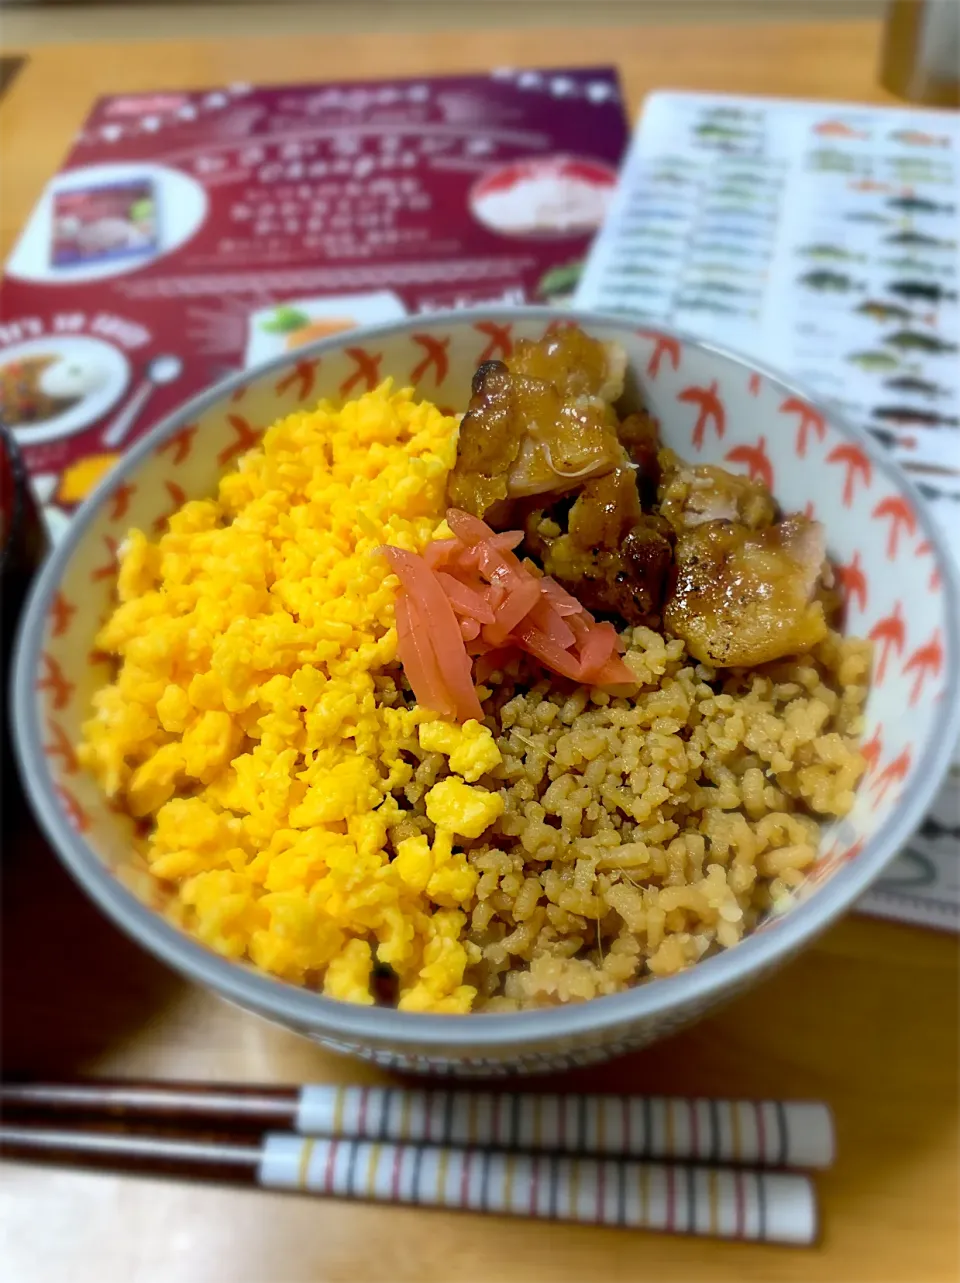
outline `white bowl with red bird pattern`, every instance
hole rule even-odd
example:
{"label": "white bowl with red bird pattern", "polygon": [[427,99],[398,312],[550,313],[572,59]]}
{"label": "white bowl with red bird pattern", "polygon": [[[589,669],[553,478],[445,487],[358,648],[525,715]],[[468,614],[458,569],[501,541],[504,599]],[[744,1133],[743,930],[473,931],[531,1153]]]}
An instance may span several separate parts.
{"label": "white bowl with red bird pattern", "polygon": [[[783,962],[852,905],[920,823],[946,770],[960,729],[958,591],[950,557],[913,486],[866,436],[781,378],[737,356],[683,335],[640,328],[622,318],[549,309],[501,310],[419,317],[326,339],[259,369],[238,374],[197,397],[139,442],[84,504],[34,584],[18,641],[12,703],[21,771],[36,814],[66,865],[105,912],[139,942],[184,975],[239,1004],[323,1044],[388,1066],[458,1074],[539,1071],[597,1060],[643,1045],[691,1021]],[[443,407],[464,410],[478,363],[509,354],[513,343],[570,321],[626,348],[631,378],[659,423],[664,443],[694,462],[713,462],[764,480],[784,510],[811,513],[825,525],[828,550],[846,593],[846,630],[874,641],[876,649],[863,746],[869,764],[850,815],[824,828],[821,854],[796,901],[737,945],[679,974],[588,1002],[515,1014],[440,1016],[345,1004],[293,986],[214,954],[166,920],[149,877],[134,863],[132,820],[110,807],[73,752],[95,688],[108,673],[92,651],[94,637],[113,600],[116,549],[131,524],[149,532],[186,499],[211,495],[224,468],[273,421],[299,407],[364,391],[389,375]]]}

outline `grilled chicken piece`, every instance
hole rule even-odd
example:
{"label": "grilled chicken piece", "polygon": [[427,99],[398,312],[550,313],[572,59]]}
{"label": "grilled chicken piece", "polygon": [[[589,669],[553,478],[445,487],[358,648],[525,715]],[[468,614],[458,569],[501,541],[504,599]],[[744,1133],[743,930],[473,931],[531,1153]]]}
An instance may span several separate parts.
{"label": "grilled chicken piece", "polygon": [[584,485],[570,511],[568,526],[570,536],[578,548],[587,551],[597,548],[614,550],[618,548],[625,534],[642,516],[641,504],[632,469],[625,462],[603,476],[592,479]]}
{"label": "grilled chicken piece", "polygon": [[566,400],[580,397],[595,398],[611,406],[623,393],[626,368],[626,353],[620,346],[612,343],[604,344],[590,337],[577,327],[571,326],[537,341],[519,340],[510,359],[510,369],[515,375],[553,384]]}
{"label": "grilled chicken piece", "polygon": [[517,431],[517,415],[512,377],[506,365],[499,361],[489,361],[479,366],[472,379],[472,397],[459,429],[456,465],[448,480],[448,498],[453,505],[481,517],[488,508],[508,497],[507,475],[520,450],[522,434]]}
{"label": "grilled chicken piece", "polygon": [[573,326],[536,343],[520,341],[508,363],[489,362],[479,368],[473,382],[473,396],[460,427],[457,462],[447,485],[450,502],[505,528],[526,511],[527,546],[541,558],[545,569],[578,597],[588,609],[638,623],[659,612],[672,559],[672,532],[666,523],[642,513],[641,495],[652,505],[659,476],[657,424],[645,413],[632,414],[619,426],[613,404],[623,393],[626,359],[622,348],[601,344]]}
{"label": "grilled chicken piece", "polygon": [[621,423],[618,430],[618,436],[628,455],[635,472],[635,478],[643,506],[647,509],[652,508],[656,502],[662,473],[661,456],[672,452],[661,451],[658,421],[645,411],[629,414]]}
{"label": "grilled chicken piece", "polygon": [[719,520],[737,522],[754,531],[772,524],[776,518],[776,504],[763,484],[713,465],[689,465],[677,457],[671,450],[662,449],[657,456],[661,471],[658,494],[660,512],[679,535],[708,522]]}
{"label": "grilled chicken piece", "polygon": [[681,535],[676,546],[677,573],[675,586],[663,616],[666,629],[684,640],[690,653],[698,660],[719,667],[749,667],[807,651],[825,636],[827,628],[823,605],[817,594],[821,576],[828,569],[825,559],[825,537],[821,525],[799,514],[759,529],[727,520],[708,520]]}
{"label": "grilled chicken piece", "polygon": [[617,420],[611,404],[622,393],[626,354],[611,345],[602,345],[573,327],[535,344],[521,340],[509,365],[496,360],[480,365],[474,377],[470,405],[460,424],[457,461],[448,481],[448,498],[453,505],[482,517],[493,508],[506,519],[506,503],[547,494],[565,494],[580,487],[590,478],[609,472],[627,460],[617,436]]}
{"label": "grilled chicken piece", "polygon": [[629,623],[640,623],[660,611],[673,554],[671,530],[656,516],[642,514],[633,468],[623,464],[611,472],[586,483],[570,509],[566,532],[542,511],[533,514],[527,523],[527,545],[540,556],[545,572],[555,578],[591,612],[616,615]]}

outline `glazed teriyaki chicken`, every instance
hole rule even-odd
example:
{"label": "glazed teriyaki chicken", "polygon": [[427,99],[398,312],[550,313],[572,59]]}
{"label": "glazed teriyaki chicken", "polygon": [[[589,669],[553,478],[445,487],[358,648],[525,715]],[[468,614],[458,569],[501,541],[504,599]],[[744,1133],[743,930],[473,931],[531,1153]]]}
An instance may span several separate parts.
{"label": "glazed teriyaki chicken", "polygon": [[832,578],[820,524],[800,514],[781,515],[765,486],[712,465],[690,465],[660,446],[656,422],[644,411],[619,417],[616,407],[624,392],[625,356],[621,349],[595,341],[574,327],[537,342],[520,341],[511,360],[486,362],[475,373],[470,404],[460,426],[457,463],[447,486],[450,504],[486,521],[494,530],[523,529],[525,554],[592,612],[620,624],[661,623],[667,632],[683,640],[692,657],[718,667],[746,667],[806,652],[825,636]]}

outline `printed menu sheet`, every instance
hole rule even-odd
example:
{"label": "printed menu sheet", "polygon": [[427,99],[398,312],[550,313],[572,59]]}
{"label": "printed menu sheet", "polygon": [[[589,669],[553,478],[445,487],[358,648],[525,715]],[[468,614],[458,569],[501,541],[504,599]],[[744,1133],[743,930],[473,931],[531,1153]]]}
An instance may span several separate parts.
{"label": "printed menu sheet", "polygon": [[[677,328],[748,354],[795,378],[870,432],[910,473],[960,557],[960,307],[958,301],[960,218],[960,119],[954,113],[664,91],[646,102],[607,220],[588,259],[576,297],[577,305],[627,313]],[[860,906],[881,915],[960,930],[960,755],[950,778],[922,830]]]}
{"label": "printed menu sheet", "polygon": [[628,133],[615,69],[603,68],[506,71],[478,76],[257,88],[241,85],[201,92],[160,92],[99,99],[20,237],[0,285],[0,418],[18,438],[53,537],[64,529],[71,511],[131,443],[187,398],[234,370],[273,358],[329,334],[446,307],[558,300],[571,294],[588,247],[608,208]]}

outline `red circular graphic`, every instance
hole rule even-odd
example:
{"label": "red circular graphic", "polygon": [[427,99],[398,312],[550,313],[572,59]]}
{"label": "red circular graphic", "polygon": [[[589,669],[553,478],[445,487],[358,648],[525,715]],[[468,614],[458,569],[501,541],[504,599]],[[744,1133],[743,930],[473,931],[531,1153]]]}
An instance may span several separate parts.
{"label": "red circular graphic", "polygon": [[490,230],[500,235],[554,239],[581,236],[597,229],[603,221],[617,180],[616,171],[605,164],[572,156],[554,155],[518,160],[490,171],[477,180],[469,192],[468,203],[472,216]]}

